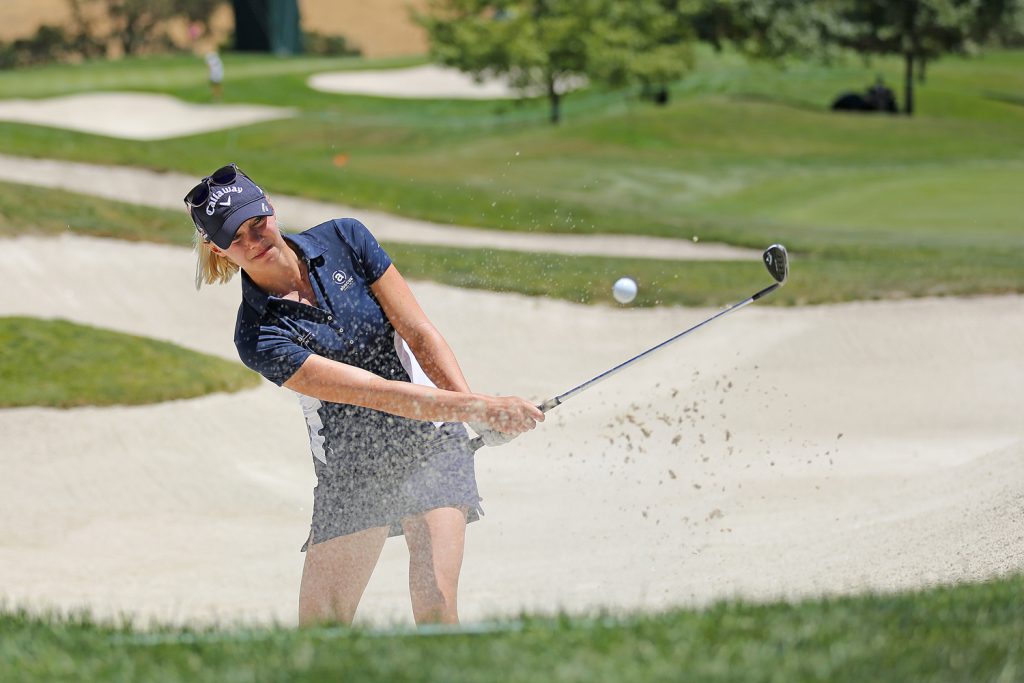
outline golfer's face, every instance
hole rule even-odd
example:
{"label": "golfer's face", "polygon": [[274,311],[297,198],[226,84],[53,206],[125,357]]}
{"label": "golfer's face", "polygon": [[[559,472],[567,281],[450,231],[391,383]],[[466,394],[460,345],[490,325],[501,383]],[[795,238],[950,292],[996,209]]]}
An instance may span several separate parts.
{"label": "golfer's face", "polygon": [[238,230],[233,241],[225,252],[229,259],[244,269],[261,269],[275,263],[282,255],[282,250],[285,246],[277,226],[275,216],[249,218]]}

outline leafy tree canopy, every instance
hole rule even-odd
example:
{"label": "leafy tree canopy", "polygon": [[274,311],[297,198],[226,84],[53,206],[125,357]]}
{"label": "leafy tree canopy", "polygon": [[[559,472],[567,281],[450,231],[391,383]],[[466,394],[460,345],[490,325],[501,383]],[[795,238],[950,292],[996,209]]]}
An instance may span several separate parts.
{"label": "leafy tree canopy", "polygon": [[1018,19],[1023,0],[702,0],[702,4],[693,19],[699,38],[719,47],[727,41],[748,55],[767,58],[814,55],[827,57],[839,50],[851,50],[862,55],[895,55],[903,57],[905,65],[904,112],[913,112],[913,69],[944,55],[968,53]]}
{"label": "leafy tree canopy", "polygon": [[524,93],[545,92],[551,104],[551,120],[556,123],[560,117],[559,105],[567,82],[580,76],[612,85],[641,84],[647,86],[672,82],[683,75],[693,60],[687,42],[690,32],[685,5],[691,0],[635,0],[627,3],[608,0],[431,0],[426,11],[415,18],[427,30],[433,58],[442,63],[481,77],[502,76]]}
{"label": "leafy tree canopy", "polygon": [[591,33],[586,37],[587,75],[594,80],[614,86],[619,86],[639,83],[647,88],[661,86],[679,79],[693,66],[692,44],[695,36],[690,18],[696,7],[688,0],[635,0],[631,2],[604,2],[601,12],[593,20]]}

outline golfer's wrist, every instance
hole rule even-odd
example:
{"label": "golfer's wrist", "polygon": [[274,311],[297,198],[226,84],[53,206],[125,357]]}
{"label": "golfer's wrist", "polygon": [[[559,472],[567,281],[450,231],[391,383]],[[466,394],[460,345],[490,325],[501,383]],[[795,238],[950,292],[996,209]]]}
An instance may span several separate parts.
{"label": "golfer's wrist", "polygon": [[463,408],[462,421],[468,423],[474,423],[486,425],[488,421],[487,418],[492,406],[494,398],[483,395],[468,393],[462,394],[465,402]]}

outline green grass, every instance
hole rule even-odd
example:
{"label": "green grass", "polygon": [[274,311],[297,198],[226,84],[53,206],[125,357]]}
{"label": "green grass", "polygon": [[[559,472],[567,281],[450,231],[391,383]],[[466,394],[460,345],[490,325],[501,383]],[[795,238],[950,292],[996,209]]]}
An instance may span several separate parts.
{"label": "green grass", "polygon": [[[616,305],[611,296],[611,283],[625,274],[634,278],[640,286],[638,297],[631,305],[641,307],[664,305],[719,306],[742,300],[771,281],[757,262],[684,262],[653,259],[539,254],[483,249],[464,249],[385,242],[385,247],[404,276],[462,287],[557,298],[575,302]],[[956,249],[925,249],[904,245],[898,252],[886,247],[847,247],[792,253],[791,277],[785,287],[763,302],[776,304],[813,304],[842,301],[935,295],[967,295],[1024,291],[1024,273],[1016,250],[975,247],[966,240]],[[0,183],[0,236],[71,233],[190,246],[193,228],[182,212],[155,209],[53,190],[43,193],[26,186]]]}
{"label": "green grass", "polygon": [[236,391],[258,385],[258,377],[240,365],[164,342],[95,328],[60,320],[41,320],[24,317],[0,317],[0,347],[5,351],[0,366],[0,408],[31,406],[61,407],[145,404],[199,396],[218,391]]}
{"label": "green grass", "polygon": [[[202,174],[230,159],[238,162],[272,192],[296,194],[444,222],[518,231],[646,234],[721,242],[757,248],[780,240],[794,254],[794,280],[775,301],[805,303],[867,298],[1024,291],[1024,269],[1007,256],[1024,249],[1019,189],[1024,183],[1024,51],[992,52],[973,59],[947,58],[930,65],[927,84],[917,87],[917,117],[838,115],[826,109],[836,92],[865,87],[880,72],[898,89],[901,71],[897,60],[878,60],[868,67],[853,59],[828,66],[792,62],[781,68],[702,50],[696,71],[675,86],[671,106],[654,108],[626,91],[587,90],[567,97],[565,125],[547,125],[545,102],[405,101],[320,93],[305,87],[307,75],[323,70],[403,66],[417,61],[227,56],[226,101],[289,105],[300,109],[297,118],[167,141],[124,141],[40,127],[0,123],[0,147],[8,153],[140,166]],[[392,244],[408,274],[477,287],[546,294],[579,301],[609,301],[608,284],[626,271],[642,280],[640,303],[724,303],[744,294],[749,264],[598,260],[425,249],[422,255]],[[34,97],[99,88],[159,91],[201,103],[209,98],[203,65],[193,57],[176,56],[0,72],[0,95]],[[98,210],[65,221],[75,231],[82,222],[102,226]],[[40,220],[62,221],[58,210],[43,206]],[[339,152],[349,155],[344,168],[331,163]],[[735,285],[727,291],[707,293],[722,283]]]}
{"label": "green grass", "polygon": [[24,234],[58,235],[64,233],[187,246],[192,244],[192,229],[184,210],[177,212],[156,209],[94,197],[23,185],[0,182],[0,237],[13,237]]}
{"label": "green grass", "polygon": [[401,682],[440,681],[451,683],[478,681],[654,683],[660,681],[753,681],[859,683],[866,681],[1018,681],[1024,678],[1024,610],[1021,606],[1024,578],[1017,575],[984,583],[942,587],[896,595],[873,595],[766,604],[722,602],[703,610],[681,610],[613,619],[568,617],[519,620],[487,633],[433,631],[390,635],[355,629],[218,629],[201,631],[162,629],[139,635],[131,627],[97,624],[86,616],[41,616],[13,610],[0,615],[0,680],[101,682],[123,680],[182,681],[307,681],[344,680]]}
{"label": "green grass", "polygon": [[[838,217],[826,202],[816,211],[804,205],[822,193],[858,194],[861,184],[876,188],[878,174],[927,175],[939,184],[956,185],[981,163],[1002,162],[1011,190],[990,191],[985,197],[950,204],[947,221],[970,224],[978,207],[994,205],[1011,214],[1014,184],[1023,180],[1024,108],[993,97],[993,92],[1024,93],[1024,53],[998,53],[973,60],[949,59],[933,64],[927,85],[919,89],[920,111],[916,118],[839,115],[827,111],[828,101],[839,90],[860,87],[878,70],[897,80],[898,63],[882,60],[875,67],[792,65],[786,70],[703,53],[699,70],[678,85],[673,105],[662,109],[637,102],[625,93],[583,92],[567,98],[567,124],[557,128],[544,124],[544,102],[510,103],[443,101],[412,102],[317,93],[305,87],[305,77],[319,70],[380,65],[352,60],[227,58],[232,79],[226,100],[300,107],[300,117],[170,141],[139,143],[12,124],[0,124],[0,140],[11,153],[124,163],[202,173],[229,157],[238,160],[273,191],[303,194],[448,222],[517,230],[646,233],[688,237],[695,228],[711,232],[702,236],[749,244],[750,235],[731,235],[753,217],[787,229],[792,211],[803,211],[802,220],[828,224]],[[76,70],[53,67],[0,75],[0,92],[10,96],[84,89],[87,85],[166,92],[195,102],[208,98],[201,65],[189,57],[88,64]],[[895,186],[872,194],[873,216],[838,215],[852,227],[901,230],[918,198]],[[339,170],[330,162],[336,153],[349,154],[349,165]],[[762,201],[767,192],[782,195],[768,206]]]}
{"label": "green grass", "polygon": [[[38,98],[80,92],[92,92],[112,89],[160,92],[177,88],[189,88],[208,91],[205,62],[200,58],[182,54],[153,55],[121,60],[94,60],[79,64],[57,64],[29,67],[4,71],[0,80],[0,98]],[[396,68],[418,63],[423,60],[407,58],[396,58],[371,60],[349,57],[296,57],[288,59],[270,58],[260,54],[233,53],[223,56],[234,80],[285,76],[327,70],[333,71],[360,68]]]}
{"label": "green grass", "polygon": [[[767,273],[757,263],[693,261],[689,262],[601,257],[526,254],[488,250],[470,251],[433,247],[385,244],[400,270],[409,277],[434,280],[455,286],[547,296],[582,303],[613,304],[610,285],[623,274],[635,278],[640,290],[632,306],[646,307],[664,305],[719,306],[740,301],[771,282]],[[854,252],[791,253],[791,275],[785,287],[761,302],[768,304],[816,304],[861,300],[1019,292],[1024,290],[1024,275],[1019,252],[903,250],[897,254],[885,249],[867,249]]]}

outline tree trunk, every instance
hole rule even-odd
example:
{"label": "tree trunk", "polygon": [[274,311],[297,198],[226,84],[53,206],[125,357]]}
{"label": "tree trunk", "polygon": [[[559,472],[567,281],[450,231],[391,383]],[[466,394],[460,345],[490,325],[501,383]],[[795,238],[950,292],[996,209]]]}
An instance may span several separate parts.
{"label": "tree trunk", "polygon": [[919,61],[917,73],[918,73],[917,79],[919,84],[924,84],[926,81],[926,70],[927,60],[923,56]]}
{"label": "tree trunk", "polygon": [[121,47],[125,56],[129,56],[134,54],[134,40],[135,42],[134,27],[130,22],[130,20],[126,20],[124,25],[121,29],[120,38]]}
{"label": "tree trunk", "polygon": [[142,45],[146,42],[146,35],[149,29],[141,11],[128,8],[124,10],[122,15],[123,25],[121,37],[122,47],[126,55],[133,55],[137,53]]}
{"label": "tree trunk", "polygon": [[913,53],[908,52],[904,54],[905,64],[905,72],[904,103],[903,113],[910,117],[913,113],[914,108],[913,99],[914,63],[914,57]]}
{"label": "tree trunk", "polygon": [[548,93],[550,105],[550,121],[553,125],[557,125],[560,121],[561,116],[560,107],[560,102],[561,96],[557,91],[555,85],[555,80],[553,77],[548,79]]}

